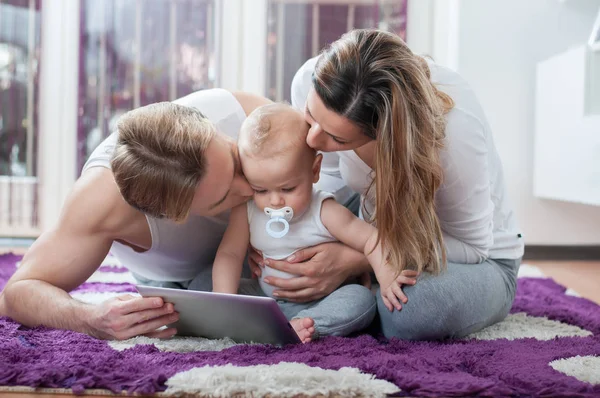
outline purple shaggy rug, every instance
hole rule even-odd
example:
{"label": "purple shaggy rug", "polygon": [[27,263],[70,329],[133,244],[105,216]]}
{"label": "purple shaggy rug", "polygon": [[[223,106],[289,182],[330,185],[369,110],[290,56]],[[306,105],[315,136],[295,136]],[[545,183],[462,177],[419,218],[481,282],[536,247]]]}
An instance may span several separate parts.
{"label": "purple shaggy rug", "polygon": [[[328,338],[312,343],[281,348],[259,345],[236,345],[232,341],[177,338],[167,341],[139,338],[121,342],[100,341],[79,333],[43,328],[28,329],[7,318],[0,318],[0,386],[70,389],[77,394],[89,389],[105,389],[117,392],[148,394],[159,392],[176,395],[226,396],[235,394],[250,395],[293,396],[300,393],[339,396],[384,396],[388,394],[403,396],[560,396],[600,397],[600,307],[592,302],[565,293],[565,288],[535,273],[535,269],[524,266],[533,277],[520,277],[512,314],[503,322],[462,340],[439,342],[414,342],[380,339],[367,335],[351,338]],[[120,293],[134,291],[129,273],[109,258],[97,273],[72,295],[83,301],[98,302]],[[14,272],[19,256],[8,254],[0,256],[0,289]]]}

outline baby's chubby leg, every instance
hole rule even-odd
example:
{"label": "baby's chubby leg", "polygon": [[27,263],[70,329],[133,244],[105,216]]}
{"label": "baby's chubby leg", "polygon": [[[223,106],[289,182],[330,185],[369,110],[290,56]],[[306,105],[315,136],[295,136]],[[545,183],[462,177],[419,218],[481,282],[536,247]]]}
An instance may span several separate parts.
{"label": "baby's chubby leg", "polygon": [[280,307],[294,328],[298,331],[294,325],[300,325],[299,329],[302,330],[301,326],[309,325],[307,319],[314,321],[314,333],[310,335],[311,340],[330,335],[339,336],[345,336],[363,329],[369,326],[375,317],[377,310],[376,299],[369,289],[361,285],[353,284],[343,286],[321,300],[303,304],[278,301]]}

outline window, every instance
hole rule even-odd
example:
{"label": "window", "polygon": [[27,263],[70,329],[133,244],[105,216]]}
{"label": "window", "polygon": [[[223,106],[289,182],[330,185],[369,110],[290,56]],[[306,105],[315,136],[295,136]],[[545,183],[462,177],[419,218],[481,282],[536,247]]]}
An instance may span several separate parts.
{"label": "window", "polygon": [[0,3],[0,236],[28,236],[37,226],[37,166],[36,158],[38,130],[38,68],[40,49],[40,1],[32,0],[8,0]]}
{"label": "window", "polygon": [[214,5],[212,0],[81,0],[82,28],[80,42],[78,153],[78,173],[95,147],[115,129],[118,117],[129,110],[152,103],[173,100],[195,91],[217,86],[216,73]]}
{"label": "window", "polygon": [[343,33],[356,28],[379,28],[393,32],[405,38],[406,26],[406,0],[349,0],[345,1],[325,0],[308,0],[291,2],[284,0],[268,0],[267,65],[267,96],[278,101],[285,100],[290,101],[290,88],[293,77],[298,68],[308,59],[316,55],[328,44],[338,39]]}
{"label": "window", "polygon": [[[88,157],[101,141],[115,130],[117,120],[125,112],[150,103],[173,100],[198,90],[219,87],[265,95],[276,100],[290,100],[290,87],[293,76],[302,63],[352,28],[380,28],[392,31],[404,37],[406,28],[406,0],[78,0],[0,0],[0,236],[34,236],[56,222],[64,201]],[[41,132],[44,138],[37,144]]]}

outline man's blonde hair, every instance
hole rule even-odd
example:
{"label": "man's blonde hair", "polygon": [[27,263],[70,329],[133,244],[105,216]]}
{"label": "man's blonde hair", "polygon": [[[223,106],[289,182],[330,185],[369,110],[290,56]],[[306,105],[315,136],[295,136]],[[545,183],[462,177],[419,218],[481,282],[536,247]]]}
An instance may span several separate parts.
{"label": "man's blonde hair", "polygon": [[214,125],[197,109],[168,102],[163,102],[145,106],[131,111],[123,115],[118,122],[118,139],[111,164],[115,180],[125,201],[133,207],[153,217],[182,221],[187,218],[198,183],[206,173],[206,161],[205,152],[216,132]]}
{"label": "man's blonde hair", "polygon": [[240,151],[251,156],[273,157],[287,151],[291,148],[296,148],[310,150],[312,154],[315,152],[306,145],[306,138],[308,131],[308,125],[300,112],[285,103],[272,103],[260,107],[253,111],[247,118],[242,125],[238,141],[238,146]]}

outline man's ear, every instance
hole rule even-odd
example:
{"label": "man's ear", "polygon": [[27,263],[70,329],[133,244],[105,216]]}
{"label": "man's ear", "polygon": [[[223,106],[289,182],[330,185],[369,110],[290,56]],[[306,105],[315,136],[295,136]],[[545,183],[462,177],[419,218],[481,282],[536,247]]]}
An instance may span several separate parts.
{"label": "man's ear", "polygon": [[313,183],[317,183],[319,181],[322,159],[323,158],[322,154],[318,153],[315,157],[312,168],[313,176]]}

